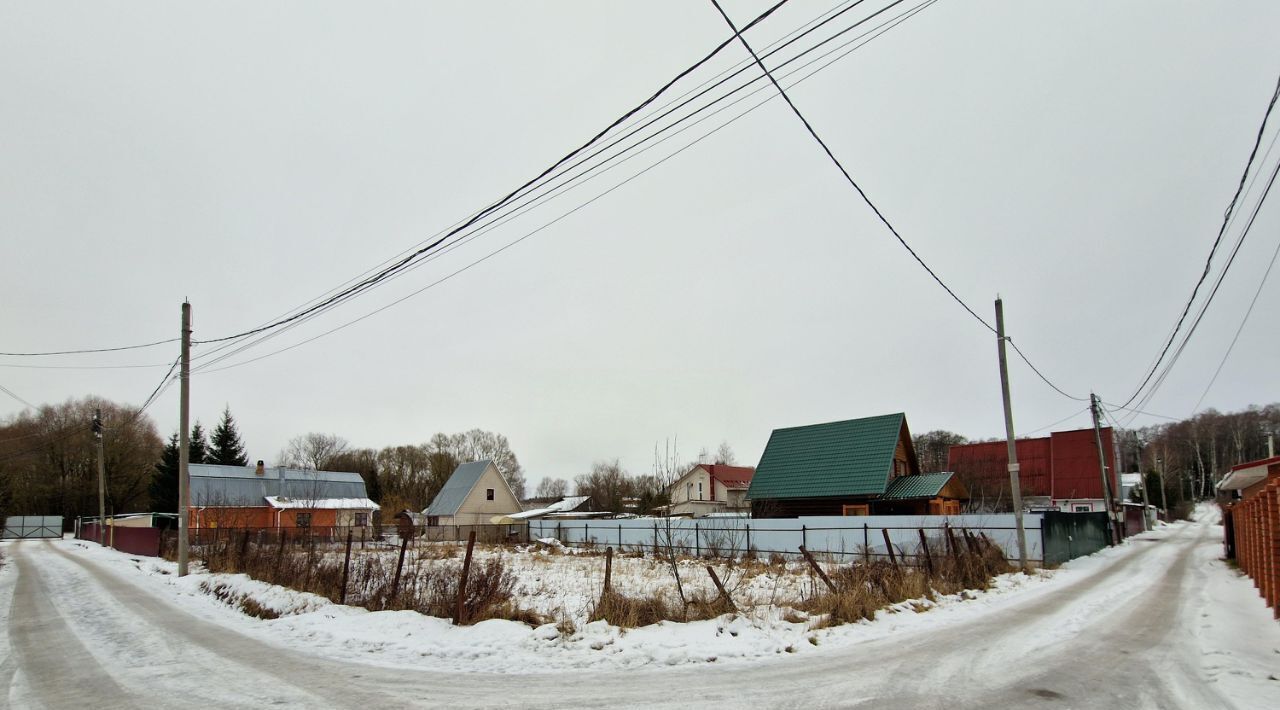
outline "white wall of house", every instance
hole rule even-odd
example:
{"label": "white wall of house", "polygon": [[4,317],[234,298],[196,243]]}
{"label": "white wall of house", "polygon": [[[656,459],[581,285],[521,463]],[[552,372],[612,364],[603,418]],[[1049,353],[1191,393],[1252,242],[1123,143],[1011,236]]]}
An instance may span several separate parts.
{"label": "white wall of house", "polygon": [[466,497],[457,514],[452,516],[439,516],[439,525],[474,525],[489,524],[493,516],[521,512],[522,508],[496,467],[490,464]]}

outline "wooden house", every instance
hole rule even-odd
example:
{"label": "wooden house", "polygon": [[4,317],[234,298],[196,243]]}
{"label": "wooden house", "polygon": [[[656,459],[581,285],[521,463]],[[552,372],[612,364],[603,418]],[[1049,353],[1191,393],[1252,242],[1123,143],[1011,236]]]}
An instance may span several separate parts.
{"label": "wooden house", "polygon": [[781,518],[805,516],[895,514],[959,514],[969,495],[963,484],[951,473],[921,474],[906,420],[902,412],[880,416],[773,430],[747,492],[754,518]]}
{"label": "wooden house", "polygon": [[521,504],[492,460],[484,460],[466,463],[457,467],[446,483],[422,514],[426,516],[428,526],[471,525],[489,524],[492,518],[522,511]]}

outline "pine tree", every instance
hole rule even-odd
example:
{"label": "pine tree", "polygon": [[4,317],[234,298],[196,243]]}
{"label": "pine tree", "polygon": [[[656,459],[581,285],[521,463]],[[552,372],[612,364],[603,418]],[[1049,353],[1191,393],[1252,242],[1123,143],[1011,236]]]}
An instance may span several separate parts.
{"label": "pine tree", "polygon": [[213,432],[211,444],[207,456],[206,463],[233,466],[247,466],[249,462],[244,446],[239,434],[234,420],[228,406],[224,410],[222,419]]}

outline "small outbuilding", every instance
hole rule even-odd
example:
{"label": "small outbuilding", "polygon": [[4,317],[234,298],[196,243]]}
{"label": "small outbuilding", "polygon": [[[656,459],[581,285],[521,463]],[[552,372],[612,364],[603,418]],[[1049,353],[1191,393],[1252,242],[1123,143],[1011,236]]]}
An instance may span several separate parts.
{"label": "small outbuilding", "polygon": [[886,415],[774,430],[753,476],[747,494],[754,518],[783,518],[805,516],[895,514],[942,515],[959,514],[968,498],[967,489],[953,473],[921,474],[904,413]]}
{"label": "small outbuilding", "polygon": [[521,504],[496,466],[490,459],[460,464],[423,513],[429,526],[464,525],[488,525],[493,517],[522,512]]}

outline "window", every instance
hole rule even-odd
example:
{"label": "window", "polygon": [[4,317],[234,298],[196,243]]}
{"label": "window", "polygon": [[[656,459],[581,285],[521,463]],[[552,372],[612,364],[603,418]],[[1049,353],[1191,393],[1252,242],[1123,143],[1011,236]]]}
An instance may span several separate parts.
{"label": "window", "polygon": [[1075,505],[1074,508],[1074,512],[1092,512],[1092,509],[1090,505]]}
{"label": "window", "polygon": [[903,460],[899,460],[895,459],[894,464],[894,469],[895,475],[907,475],[907,462]]}
{"label": "window", "polygon": [[869,514],[869,506],[866,504],[854,504],[850,505],[842,505],[842,515],[847,516],[865,516]]}
{"label": "window", "polygon": [[486,489],[486,501],[493,501],[495,498],[495,489],[491,488]]}
{"label": "window", "polygon": [[703,484],[700,480],[697,485],[698,489],[698,500],[703,500]]}
{"label": "window", "polygon": [[688,482],[686,485],[686,496],[685,501],[693,500],[693,492],[692,494],[693,484]]}
{"label": "window", "polygon": [[312,514],[308,512],[300,512],[296,514],[296,526],[302,528],[311,526]]}
{"label": "window", "polygon": [[354,518],[354,525],[358,527],[366,527],[368,524],[368,513],[362,512],[356,512]]}

